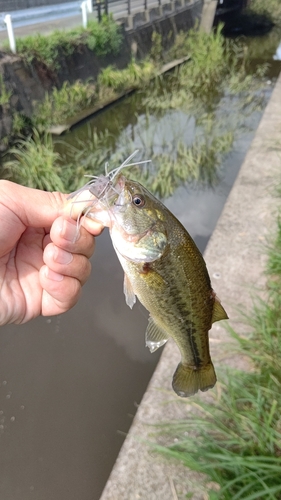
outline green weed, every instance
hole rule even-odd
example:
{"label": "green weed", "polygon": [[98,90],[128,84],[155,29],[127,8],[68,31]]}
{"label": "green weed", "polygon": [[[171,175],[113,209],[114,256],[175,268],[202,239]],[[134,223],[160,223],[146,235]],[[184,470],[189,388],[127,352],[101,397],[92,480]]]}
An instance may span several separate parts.
{"label": "green weed", "polygon": [[145,61],[139,64],[132,60],[126,68],[122,70],[118,70],[111,66],[109,66],[103,70],[100,74],[98,78],[98,85],[102,90],[102,87],[108,87],[113,89],[118,92],[125,90],[125,89],[136,88],[142,83],[147,83],[155,74],[155,68],[154,64],[150,61]]}
{"label": "green weed", "polygon": [[149,57],[152,61],[158,65],[163,61],[163,53],[162,42],[162,38],[161,34],[156,32],[157,31],[153,31],[152,36],[152,46],[151,48]]}
{"label": "green weed", "polygon": [[[90,21],[86,29],[81,27],[67,31],[56,31],[49,35],[44,36],[39,33],[35,35],[17,39],[17,53],[30,63],[36,60],[53,71],[59,69],[60,57],[66,57],[72,54],[77,47],[84,45],[95,52],[97,56],[104,56],[108,54],[117,54],[121,48],[122,40],[122,36],[119,25],[110,17],[103,16],[101,24],[96,21]],[[8,45],[5,49],[8,50]]]}
{"label": "green weed", "polygon": [[50,135],[46,133],[41,137],[38,131],[34,131],[32,136],[27,139],[18,141],[17,145],[9,150],[9,154],[13,156],[13,159],[3,163],[1,174],[1,178],[9,179],[24,185],[30,187],[51,191],[53,190],[64,191],[65,187],[62,178],[62,170],[59,166],[59,155],[53,149],[52,139]]}
{"label": "green weed", "polygon": [[3,80],[3,77],[0,73],[0,106],[7,105],[12,95],[12,92],[7,90],[6,87],[6,86]]}
{"label": "green weed", "polygon": [[265,2],[262,0],[251,0],[250,5],[250,10],[257,14],[263,15],[267,18],[272,20],[272,22],[279,24],[281,24],[281,4],[279,0],[268,0]]}
{"label": "green weed", "polygon": [[96,88],[91,82],[85,83],[78,80],[72,85],[67,82],[64,83],[61,89],[53,89],[52,93],[46,93],[44,101],[38,104],[35,109],[32,120],[35,127],[38,128],[43,129],[49,126],[63,123],[83,110],[94,104],[97,99]]}

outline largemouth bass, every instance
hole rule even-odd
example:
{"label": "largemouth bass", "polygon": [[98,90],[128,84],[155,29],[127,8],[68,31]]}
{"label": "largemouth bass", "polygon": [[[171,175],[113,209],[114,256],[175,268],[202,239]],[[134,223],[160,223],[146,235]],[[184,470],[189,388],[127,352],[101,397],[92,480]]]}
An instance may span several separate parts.
{"label": "largemouth bass", "polygon": [[138,182],[132,181],[119,174],[114,181],[114,185],[108,184],[95,204],[86,210],[86,215],[109,227],[112,243],[125,273],[124,282],[124,291],[127,304],[132,308],[137,298],[150,313],[146,336],[146,344],[152,353],[172,337],[181,352],[181,360],[173,376],[172,386],[177,395],[184,397],[192,396],[200,390],[205,392],[216,384],[216,375],[210,355],[208,334],[213,322],[229,318],[213,291],[204,259],[191,237],[179,221],[166,207]]}

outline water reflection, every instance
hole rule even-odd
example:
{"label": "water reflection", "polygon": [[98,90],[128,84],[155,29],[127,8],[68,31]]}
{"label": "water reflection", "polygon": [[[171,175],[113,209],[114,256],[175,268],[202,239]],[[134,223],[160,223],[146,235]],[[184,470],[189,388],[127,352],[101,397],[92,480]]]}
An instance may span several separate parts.
{"label": "water reflection", "polygon": [[100,115],[93,118],[91,122],[65,137],[64,141],[57,141],[56,148],[64,158],[65,170],[65,178],[70,190],[75,190],[84,183],[83,174],[98,175],[104,172],[105,163],[109,162],[109,168],[114,168],[123,162],[134,150],[139,149],[137,160],[152,160],[148,165],[127,170],[127,175],[141,182],[152,192],[163,199],[169,197],[181,184],[195,182],[199,185],[215,186],[220,178],[222,161],[233,145],[233,141],[238,139],[250,127],[249,120],[258,111],[263,108],[266,89],[262,83],[251,81],[251,77],[242,82],[233,77],[228,88],[217,100],[215,110],[210,106],[197,105],[197,101],[189,102],[187,109],[171,109],[171,101],[166,97],[166,110],[157,103],[157,96],[151,96],[151,89],[144,93],[137,93],[125,101],[120,102]]}

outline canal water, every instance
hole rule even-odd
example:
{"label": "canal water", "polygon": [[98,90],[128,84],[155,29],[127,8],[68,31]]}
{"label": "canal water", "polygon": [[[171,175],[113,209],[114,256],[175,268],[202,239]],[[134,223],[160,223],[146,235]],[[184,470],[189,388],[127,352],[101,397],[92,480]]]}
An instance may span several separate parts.
{"label": "canal water", "polygon": [[[39,318],[25,325],[2,327],[0,339],[0,466],[1,470],[0,499],[8,500],[98,500],[161,353],[150,354],[143,344],[148,314],[138,302],[131,311],[125,304],[123,293],[123,273],[113,249],[107,230],[97,239],[96,252],[92,259],[92,276],[85,286],[80,303],[65,315],[49,318]],[[248,112],[249,108],[241,106],[238,115],[239,99],[225,95],[217,104],[215,115],[217,123],[226,118],[230,132],[234,126],[234,140],[230,152],[218,156],[216,168],[217,175],[213,176],[210,185],[204,182],[173,184],[170,196],[165,197],[165,203],[184,225],[203,252],[210,237],[247,151],[272,90],[280,65],[274,63],[270,69],[270,75],[263,85],[262,104]],[[134,95],[110,108],[65,137],[65,142],[79,149],[97,131],[107,137],[104,144],[99,143],[100,155],[106,159],[110,147],[113,154],[126,155],[138,147],[142,158],[166,153],[173,156],[177,138],[184,137],[185,143],[191,144],[197,136],[202,138],[207,130],[195,114],[188,114],[181,110],[147,114],[142,95]],[[56,148],[67,155],[70,149],[59,143]],[[92,151],[92,163],[97,159],[96,151]],[[164,179],[162,189],[164,194],[168,179]],[[253,50],[253,43],[249,40],[249,50]]]}

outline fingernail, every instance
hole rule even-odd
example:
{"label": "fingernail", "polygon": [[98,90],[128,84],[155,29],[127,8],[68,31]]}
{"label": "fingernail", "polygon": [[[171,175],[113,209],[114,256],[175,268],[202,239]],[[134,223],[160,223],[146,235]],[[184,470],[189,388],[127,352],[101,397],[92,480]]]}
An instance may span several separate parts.
{"label": "fingernail", "polygon": [[48,268],[46,268],[45,274],[48,279],[55,281],[62,281],[64,278],[64,276],[60,274],[55,272]]}
{"label": "fingernail", "polygon": [[63,223],[61,231],[61,236],[67,240],[73,242],[77,241],[79,237],[80,236],[78,227],[76,222],[73,222],[73,223],[67,220],[64,220]]}
{"label": "fingernail", "polygon": [[57,247],[55,247],[54,254],[54,260],[56,263],[63,264],[69,264],[73,259],[73,254]]}

